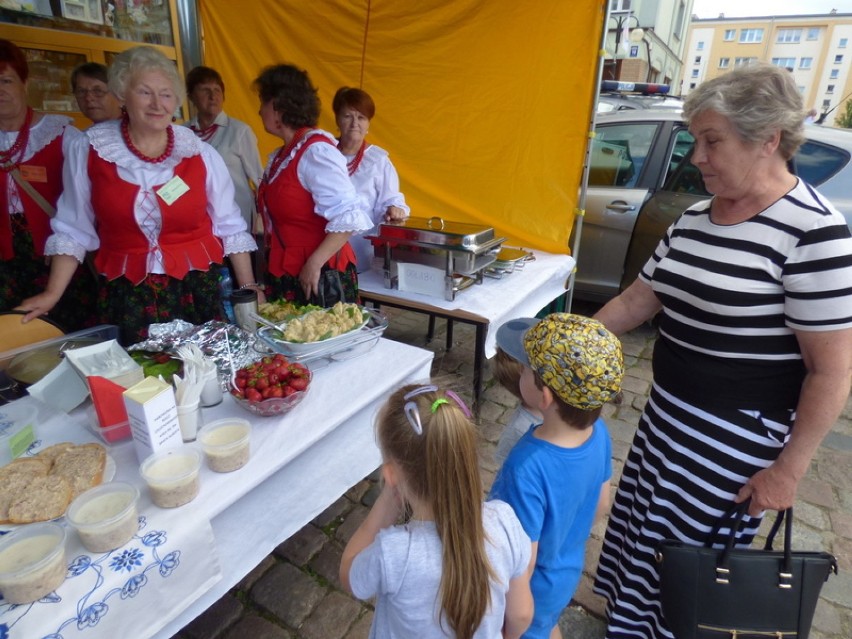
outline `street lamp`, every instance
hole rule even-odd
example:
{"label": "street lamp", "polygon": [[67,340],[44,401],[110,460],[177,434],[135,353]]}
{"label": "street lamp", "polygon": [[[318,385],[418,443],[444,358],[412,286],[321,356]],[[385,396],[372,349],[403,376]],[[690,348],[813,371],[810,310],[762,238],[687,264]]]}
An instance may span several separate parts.
{"label": "street lamp", "polygon": [[[640,42],[644,43],[646,50],[647,63],[646,82],[651,82],[651,62],[650,45],[649,41],[645,36],[647,31],[641,27],[637,27],[631,31],[629,37],[630,41],[637,44]],[[649,28],[648,31],[653,30]]]}
{"label": "street lamp", "polygon": [[610,15],[608,19],[616,21],[615,36],[615,47],[612,60],[610,63],[610,77],[606,79],[619,80],[620,68],[618,64],[619,47],[621,40],[623,29],[630,27],[629,22],[631,18],[636,22],[634,30],[638,29],[641,30],[638,18],[630,12],[629,14]]}

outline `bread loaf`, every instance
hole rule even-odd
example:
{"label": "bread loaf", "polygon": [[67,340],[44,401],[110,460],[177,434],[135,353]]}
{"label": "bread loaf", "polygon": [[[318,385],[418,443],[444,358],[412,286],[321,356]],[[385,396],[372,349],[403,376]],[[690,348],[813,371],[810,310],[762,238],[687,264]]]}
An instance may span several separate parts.
{"label": "bread loaf", "polygon": [[63,516],[71,500],[82,492],[102,483],[106,459],[106,450],[98,443],[75,445],[67,442],[49,447],[35,456],[18,458],[0,469],[0,524],[19,524],[50,520]]}
{"label": "bread loaf", "polygon": [[65,478],[71,486],[72,494],[72,499],[86,490],[102,483],[106,457],[105,449],[100,444],[87,444],[73,447],[60,453],[55,460],[50,473]]}
{"label": "bread loaf", "polygon": [[71,500],[71,489],[67,481],[62,477],[54,475],[33,477],[27,487],[9,507],[9,522],[16,524],[24,524],[53,519],[63,516]]}

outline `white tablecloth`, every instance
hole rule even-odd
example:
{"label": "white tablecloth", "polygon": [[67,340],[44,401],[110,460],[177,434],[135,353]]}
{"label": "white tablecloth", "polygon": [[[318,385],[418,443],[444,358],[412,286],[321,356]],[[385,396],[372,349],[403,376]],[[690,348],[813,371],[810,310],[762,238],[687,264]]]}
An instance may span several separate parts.
{"label": "white tablecloth", "polygon": [[485,278],[481,284],[472,286],[458,293],[453,301],[412,292],[385,288],[382,271],[372,270],[359,274],[359,286],[361,290],[391,297],[402,302],[409,301],[447,311],[459,310],[481,317],[488,324],[485,345],[485,356],[490,359],[496,352],[495,336],[497,328],[508,320],[518,317],[531,317],[566,291],[565,286],[575,264],[574,257],[533,251],[537,259],[501,279]]}
{"label": "white tablecloth", "polygon": [[[135,539],[122,548],[102,556],[87,555],[73,532],[69,530],[68,559],[74,568],[62,586],[42,601],[26,606],[0,605],[0,637],[5,623],[9,639],[32,639],[61,631],[63,637],[99,638],[159,636],[167,639],[223,595],[283,541],[306,524],[381,463],[372,428],[373,416],[391,391],[402,384],[429,378],[432,352],[383,339],[359,358],[337,362],[315,372],[308,396],[285,417],[254,417],[242,410],[228,395],[220,406],[202,410],[205,422],[229,416],[248,417],[253,422],[250,463],[234,473],[217,474],[202,466],[200,496],[179,509],[163,510],[152,505],[139,475],[135,451],[130,441],[107,448],[117,467],[116,478],[139,484],[142,495],[139,506],[144,525]],[[57,441],[90,441],[95,438],[84,429],[85,410],[62,419],[60,428],[51,420],[42,424],[37,434],[44,445]],[[130,551],[135,548],[146,554],[140,559]]]}

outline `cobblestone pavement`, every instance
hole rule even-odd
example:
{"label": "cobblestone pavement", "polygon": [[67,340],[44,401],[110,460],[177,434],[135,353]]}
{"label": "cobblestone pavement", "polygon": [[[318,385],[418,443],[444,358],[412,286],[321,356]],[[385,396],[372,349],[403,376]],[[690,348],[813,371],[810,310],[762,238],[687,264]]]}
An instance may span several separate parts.
{"label": "cobblestone pavement", "polygon": [[[351,488],[345,495],[266,558],[232,590],[179,633],[174,639],[366,639],[373,615],[371,606],[355,599],[342,590],[337,574],[342,548],[364,518],[377,493],[376,473]],[[800,488],[795,510],[794,549],[825,549],[837,556],[841,574],[831,577],[823,589],[810,639],[847,639],[852,636],[852,462],[852,403],[850,399],[840,421],[825,440]],[[655,331],[644,325],[623,337],[626,371],[623,403],[605,408],[605,415],[613,441],[615,481],[619,475],[651,384],[650,357]],[[460,324],[454,326],[454,347],[446,351],[444,326],[440,320],[434,341],[426,345],[426,316],[386,308],[391,324],[385,336],[434,351],[433,378],[458,388],[467,399],[471,396],[473,327]],[[586,572],[571,605],[559,620],[564,637],[573,639],[601,639],[604,633],[602,600],[591,592],[591,581],[606,522],[597,525],[587,548]],[[480,429],[483,437],[481,470],[487,487],[491,485],[496,469],[492,454],[502,428],[516,407],[516,399],[492,380],[490,370],[485,373],[486,385],[480,417]],[[591,314],[595,308],[577,305],[574,312]]]}

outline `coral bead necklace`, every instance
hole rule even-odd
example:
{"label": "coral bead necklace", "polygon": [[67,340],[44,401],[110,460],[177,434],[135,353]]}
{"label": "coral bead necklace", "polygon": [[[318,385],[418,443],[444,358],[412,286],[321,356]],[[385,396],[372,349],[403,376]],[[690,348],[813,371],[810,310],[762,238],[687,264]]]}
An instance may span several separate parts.
{"label": "coral bead necklace", "polygon": [[15,140],[8,150],[0,151],[0,168],[7,172],[15,168],[22,159],[26,149],[28,141],[30,129],[33,117],[33,108],[27,107],[24,123],[19,130]]}
{"label": "coral bead necklace", "polygon": [[295,147],[304,137],[310,128],[304,127],[297,130],[289,142],[279,150],[272,162],[269,169],[264,178],[267,182],[272,180],[276,174],[280,166],[283,162],[290,154]]}
{"label": "coral bead necklace", "polygon": [[[351,176],[356,172],[360,164],[363,159],[365,151],[367,147],[366,142],[362,140],[362,143],[352,160],[348,161],[347,164],[348,174]],[[340,148],[340,144],[338,144],[338,148]]]}
{"label": "coral bead necklace", "polygon": [[132,154],[145,162],[155,164],[162,163],[171,155],[174,148],[174,133],[171,125],[166,129],[167,137],[167,142],[165,150],[160,156],[152,157],[144,154],[133,144],[129,131],[129,120],[126,116],[121,119],[120,129],[123,141]]}

